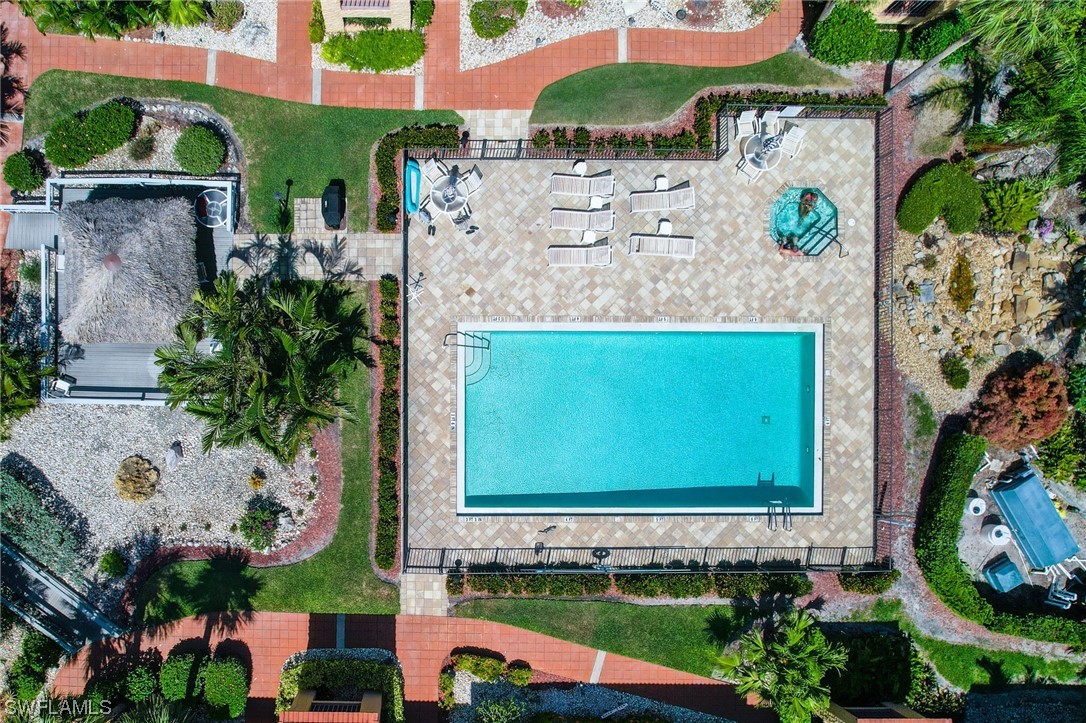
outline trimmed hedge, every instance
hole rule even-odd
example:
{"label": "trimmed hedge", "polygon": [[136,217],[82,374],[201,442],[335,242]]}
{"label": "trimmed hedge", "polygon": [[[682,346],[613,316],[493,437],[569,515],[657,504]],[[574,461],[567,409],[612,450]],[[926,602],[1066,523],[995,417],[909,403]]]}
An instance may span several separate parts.
{"label": "trimmed hedge", "polygon": [[401,362],[400,349],[397,345],[400,336],[399,303],[400,291],[399,280],[393,275],[383,275],[379,281],[380,305],[380,333],[384,341],[379,348],[379,356],[383,369],[382,385],[379,400],[377,439],[378,443],[378,478],[377,501],[378,511],[375,535],[375,562],[381,569],[388,570],[394,566],[400,526],[399,473],[396,459],[400,444],[400,428],[401,420],[399,386]]}
{"label": "trimmed hedge", "polygon": [[932,591],[957,614],[987,627],[994,632],[1069,645],[1081,648],[1086,646],[1086,622],[1056,615],[1030,613],[1021,615],[997,611],[980,594],[959,557],[957,544],[963,511],[970,486],[987,448],[987,441],[981,437],[960,433],[949,437],[943,444],[934,473],[934,482],[922,504],[916,532],[915,546],[918,565]]}
{"label": "trimmed hedge", "polygon": [[401,205],[399,189],[400,176],[397,162],[404,147],[425,148],[457,148],[460,141],[459,128],[449,125],[433,124],[428,126],[410,126],[385,135],[378,143],[375,155],[376,175],[381,190],[381,194],[376,207],[376,226],[379,231],[392,231],[396,229]]}
{"label": "trimmed hedge", "polygon": [[984,209],[979,182],[958,165],[947,163],[935,167],[921,176],[903,198],[897,213],[897,220],[900,227],[909,233],[920,234],[939,216],[943,216],[951,233],[959,234],[974,231],[977,227]]}
{"label": "trimmed hedge", "polygon": [[94,108],[84,114],[79,114],[60,119],[51,128],[44,141],[44,150],[46,158],[55,165],[66,168],[82,168],[95,157],[109,152],[123,145],[131,138],[136,126],[136,115],[132,108],[115,99]]}
{"label": "trimmed hedge", "polygon": [[872,595],[880,595],[888,591],[893,584],[901,577],[900,569],[891,570],[868,573],[842,573],[838,575],[839,584],[844,591]]}
{"label": "trimmed hedge", "polygon": [[353,71],[362,71],[371,70],[377,73],[409,67],[418,61],[425,53],[426,43],[424,35],[417,30],[376,28],[354,34],[338,33],[325,40],[321,52],[324,59],[330,62],[345,64]]}
{"label": "trimmed hedge", "polygon": [[402,671],[396,664],[354,660],[329,659],[306,661],[284,671],[281,676],[279,690],[275,708],[277,714],[289,709],[300,689],[331,689],[346,687],[355,689],[380,691],[382,695],[382,709],[381,720],[390,723],[405,723]]}
{"label": "trimmed hedge", "polygon": [[5,535],[26,554],[62,577],[71,577],[80,575],[82,565],[80,543],[77,534],[65,524],[51,504],[36,492],[5,470],[0,470],[0,523]]}
{"label": "trimmed hedge", "polygon": [[879,31],[874,18],[867,8],[850,2],[838,2],[828,17],[816,25],[808,47],[814,57],[832,65],[844,65],[859,61],[872,59],[878,46]]}
{"label": "trimmed hedge", "polygon": [[180,135],[174,149],[174,158],[184,170],[190,174],[203,176],[215,174],[224,163],[226,152],[226,148],[221,138],[212,129],[199,125],[191,125],[184,129]]}
{"label": "trimmed hedge", "polygon": [[125,677],[126,699],[133,703],[141,703],[149,699],[157,691],[157,678],[154,672],[146,665],[139,665],[130,670]]}
{"label": "trimmed hedge", "polygon": [[45,177],[43,168],[37,156],[24,149],[13,154],[6,159],[3,166],[3,179],[13,190],[21,192],[31,192],[42,186]]}
{"label": "trimmed hedge", "polygon": [[208,662],[204,671],[203,689],[203,698],[213,716],[217,718],[236,718],[243,714],[247,703],[250,682],[247,670],[239,659],[232,657],[220,657]]}
{"label": "trimmed hedge", "polygon": [[309,41],[314,44],[323,42],[326,34],[326,27],[321,4],[321,0],[313,0],[311,11],[311,18],[308,24]]}
{"label": "trimmed hedge", "polygon": [[434,0],[413,0],[411,6],[412,21],[415,27],[420,29],[427,27],[431,24],[433,15],[435,10],[435,4]]}
{"label": "trimmed hedge", "polygon": [[198,698],[202,695],[206,660],[203,656],[198,657],[193,654],[176,654],[170,656],[164,661],[159,673],[159,682],[162,694],[169,701],[178,701]]}

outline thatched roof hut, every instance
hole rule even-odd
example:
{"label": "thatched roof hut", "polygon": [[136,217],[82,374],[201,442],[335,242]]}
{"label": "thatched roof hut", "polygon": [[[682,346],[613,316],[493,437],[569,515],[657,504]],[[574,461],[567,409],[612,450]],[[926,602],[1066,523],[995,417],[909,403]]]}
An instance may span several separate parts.
{"label": "thatched roof hut", "polygon": [[68,304],[59,326],[65,341],[72,344],[109,343],[149,343],[169,341],[173,336],[173,329],[190,304],[198,283],[196,268],[196,228],[191,203],[179,198],[138,200],[111,198],[97,201],[78,201],[64,204],[60,213],[61,237],[65,243],[66,269],[62,277]]}

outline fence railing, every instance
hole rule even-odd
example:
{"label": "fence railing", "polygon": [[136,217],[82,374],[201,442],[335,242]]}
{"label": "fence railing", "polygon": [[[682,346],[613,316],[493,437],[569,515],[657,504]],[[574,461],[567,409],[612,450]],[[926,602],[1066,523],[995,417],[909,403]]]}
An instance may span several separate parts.
{"label": "fence railing", "polygon": [[795,572],[810,570],[856,570],[870,568],[876,561],[873,547],[614,547],[559,547],[539,546],[533,548],[417,548],[408,546],[404,562],[404,572],[443,573],[470,568],[472,572],[493,573],[514,570],[527,573],[614,572],[659,572],[680,573],[698,571],[754,572],[758,571]]}
{"label": "fence railing", "polygon": [[720,157],[716,148],[706,149],[631,148],[619,149],[595,146],[591,148],[536,148],[530,139],[511,140],[473,140],[453,148],[409,148],[410,155],[417,157],[436,157],[443,160],[482,160],[491,161],[514,160],[629,160],[674,161],[717,161]]}

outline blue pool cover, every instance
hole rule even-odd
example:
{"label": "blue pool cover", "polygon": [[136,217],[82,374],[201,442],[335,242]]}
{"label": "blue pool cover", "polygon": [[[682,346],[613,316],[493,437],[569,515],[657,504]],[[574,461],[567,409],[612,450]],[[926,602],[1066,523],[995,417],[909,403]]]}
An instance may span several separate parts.
{"label": "blue pool cover", "polygon": [[983,574],[988,583],[998,592],[1007,592],[1025,583],[1021,573],[1015,564],[1003,553],[985,568]]}
{"label": "blue pool cover", "polygon": [[994,488],[991,493],[993,499],[1003,514],[1029,564],[1034,568],[1044,568],[1057,564],[1078,553],[1080,548],[1057,511],[1035,471],[1030,467],[1018,473],[1013,479]]}

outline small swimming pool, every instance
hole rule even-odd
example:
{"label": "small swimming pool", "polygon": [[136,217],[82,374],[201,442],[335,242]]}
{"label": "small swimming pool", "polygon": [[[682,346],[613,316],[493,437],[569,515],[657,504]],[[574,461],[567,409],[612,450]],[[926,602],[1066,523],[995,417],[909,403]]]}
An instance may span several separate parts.
{"label": "small swimming pool", "polygon": [[818,255],[838,237],[838,212],[836,206],[817,188],[792,187],[788,189],[773,203],[771,211],[771,236],[778,244],[787,249],[801,252],[806,255]]}
{"label": "small swimming pool", "polygon": [[478,323],[459,326],[457,405],[457,504],[459,513],[764,514],[770,502],[789,506],[794,513],[821,513],[822,419],[822,326],[813,324],[534,324]]}

